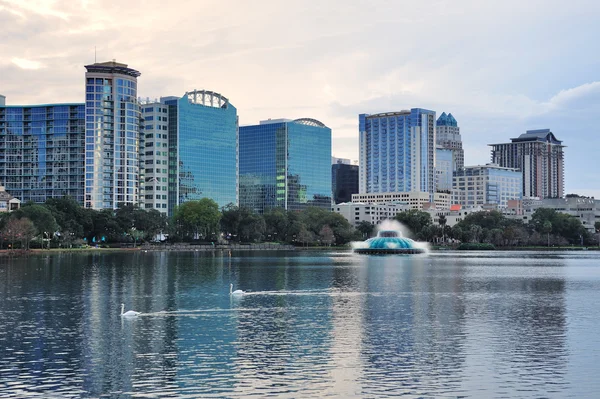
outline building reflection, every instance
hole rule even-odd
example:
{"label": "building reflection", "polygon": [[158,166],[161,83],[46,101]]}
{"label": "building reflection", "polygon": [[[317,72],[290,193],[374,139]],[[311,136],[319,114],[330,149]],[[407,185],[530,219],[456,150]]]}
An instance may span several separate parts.
{"label": "building reflection", "polygon": [[[129,254],[75,254],[48,256],[0,267],[0,369],[16,368],[13,377],[22,379],[22,389],[34,391],[36,385],[58,383],[65,394],[71,389],[95,397],[117,392],[151,392],[156,395],[239,396],[263,391],[264,395],[366,397],[404,394],[430,396],[478,392],[487,393],[507,392],[507,396],[520,396],[516,388],[529,389],[538,396],[552,396],[544,385],[551,381],[556,393],[565,388],[564,375],[568,359],[564,264],[562,260],[531,260],[534,266],[515,266],[513,260],[497,263],[484,258],[381,256],[313,256],[309,253],[234,255],[221,254],[152,252]],[[132,320],[123,320],[119,315],[120,303],[147,314]],[[228,296],[229,283],[249,293],[237,301]]]}

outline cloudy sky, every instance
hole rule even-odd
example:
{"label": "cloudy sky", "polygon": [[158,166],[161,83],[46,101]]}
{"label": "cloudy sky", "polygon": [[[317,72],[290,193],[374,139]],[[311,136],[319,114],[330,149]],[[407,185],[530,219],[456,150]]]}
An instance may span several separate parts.
{"label": "cloudy sky", "polygon": [[551,0],[440,0],[436,1],[332,0],[211,0],[0,0],[0,93],[7,96],[7,105],[84,101],[84,65],[94,61],[94,47],[99,61],[115,59],[141,71],[138,95],[152,99],[167,95],[181,95],[192,89],[208,89],[224,94],[237,107],[241,124],[253,124],[262,119],[312,117],[320,120],[333,129],[333,156],[358,158],[357,115],[418,107],[453,113],[462,129],[466,165],[490,162],[489,143],[505,142],[529,129],[550,128],[566,147],[566,191],[600,197],[600,50],[600,2],[592,0],[555,1]]}

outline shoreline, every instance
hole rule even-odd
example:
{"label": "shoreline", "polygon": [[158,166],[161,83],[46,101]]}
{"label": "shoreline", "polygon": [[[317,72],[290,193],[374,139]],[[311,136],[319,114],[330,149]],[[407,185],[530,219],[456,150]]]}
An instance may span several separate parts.
{"label": "shoreline", "polygon": [[[235,247],[221,246],[191,245],[181,246],[177,245],[173,246],[149,246],[114,248],[98,248],[94,247],[80,248],[60,248],[42,249],[38,248],[26,250],[18,249],[4,249],[0,250],[0,256],[23,256],[45,254],[76,253],[90,253],[135,252],[187,252],[220,253],[226,254],[229,252],[233,253],[251,251],[345,251],[352,252],[352,247],[299,247],[268,244],[254,244],[252,245],[236,245]],[[595,252],[600,251],[600,247],[504,247],[489,249],[458,250],[450,247],[436,247],[428,249],[430,253],[445,252],[472,252],[474,251],[485,252],[529,251],[550,252],[581,251],[591,251]]]}

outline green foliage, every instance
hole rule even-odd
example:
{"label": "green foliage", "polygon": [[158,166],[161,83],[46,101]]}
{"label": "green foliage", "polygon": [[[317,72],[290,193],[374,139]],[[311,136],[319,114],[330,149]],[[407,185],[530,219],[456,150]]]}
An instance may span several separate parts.
{"label": "green foliage", "polygon": [[[221,228],[227,238],[233,241],[242,242],[250,242],[261,241],[266,230],[266,226],[264,218],[257,214],[247,207],[238,207],[231,204],[223,209],[221,221]],[[275,237],[271,236],[271,240]]]}
{"label": "green foliage", "polygon": [[314,237],[319,237],[322,228],[326,225],[331,229],[335,238],[335,244],[342,245],[348,243],[352,238],[354,236],[351,224],[341,215],[322,208],[312,207],[308,207],[300,213],[300,221]]}
{"label": "green foliage", "polygon": [[554,209],[546,208],[539,208],[532,215],[530,223],[534,230],[541,234],[551,234],[562,237],[572,244],[579,244],[582,239],[587,241],[589,238],[589,233],[577,218],[573,216],[555,211]]}
{"label": "green foliage", "polygon": [[173,219],[175,224],[177,234],[183,237],[204,240],[215,240],[219,230],[219,222],[222,216],[217,204],[214,200],[207,198],[202,198],[201,200],[195,201],[188,201],[175,208]]}
{"label": "green foliage", "polygon": [[[429,213],[413,209],[401,212],[396,215],[394,219],[398,221],[408,228],[413,235],[413,236],[417,236],[421,232],[423,228],[432,224],[431,217]],[[424,234],[429,236],[429,231]]]}
{"label": "green foliage", "polygon": [[42,205],[34,204],[26,204],[26,205],[17,210],[12,213],[12,217],[20,219],[24,217],[30,220],[39,234],[45,234],[49,237],[58,229],[58,225],[53,215],[49,209]]}
{"label": "green foliage", "polygon": [[374,231],[375,227],[372,223],[366,221],[362,221],[357,224],[356,229],[360,233],[363,240],[368,238],[371,237]]}

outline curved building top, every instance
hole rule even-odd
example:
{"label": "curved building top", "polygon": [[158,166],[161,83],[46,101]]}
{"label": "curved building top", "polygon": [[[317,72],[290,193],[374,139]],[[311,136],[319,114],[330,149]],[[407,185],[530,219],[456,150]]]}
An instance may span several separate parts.
{"label": "curved building top", "polygon": [[187,97],[189,103],[194,104],[217,108],[227,108],[229,104],[229,100],[224,96],[219,93],[211,91],[203,90],[193,90],[185,93],[184,97]]}
{"label": "curved building top", "polygon": [[327,128],[327,126],[323,123],[315,119],[309,118],[302,118],[292,121],[295,123],[297,123],[310,126],[320,127]]}
{"label": "curved building top", "polygon": [[87,72],[103,73],[120,74],[126,75],[137,78],[142,74],[135,69],[129,68],[127,64],[118,63],[115,61],[108,61],[110,62],[97,63],[86,65]]}

